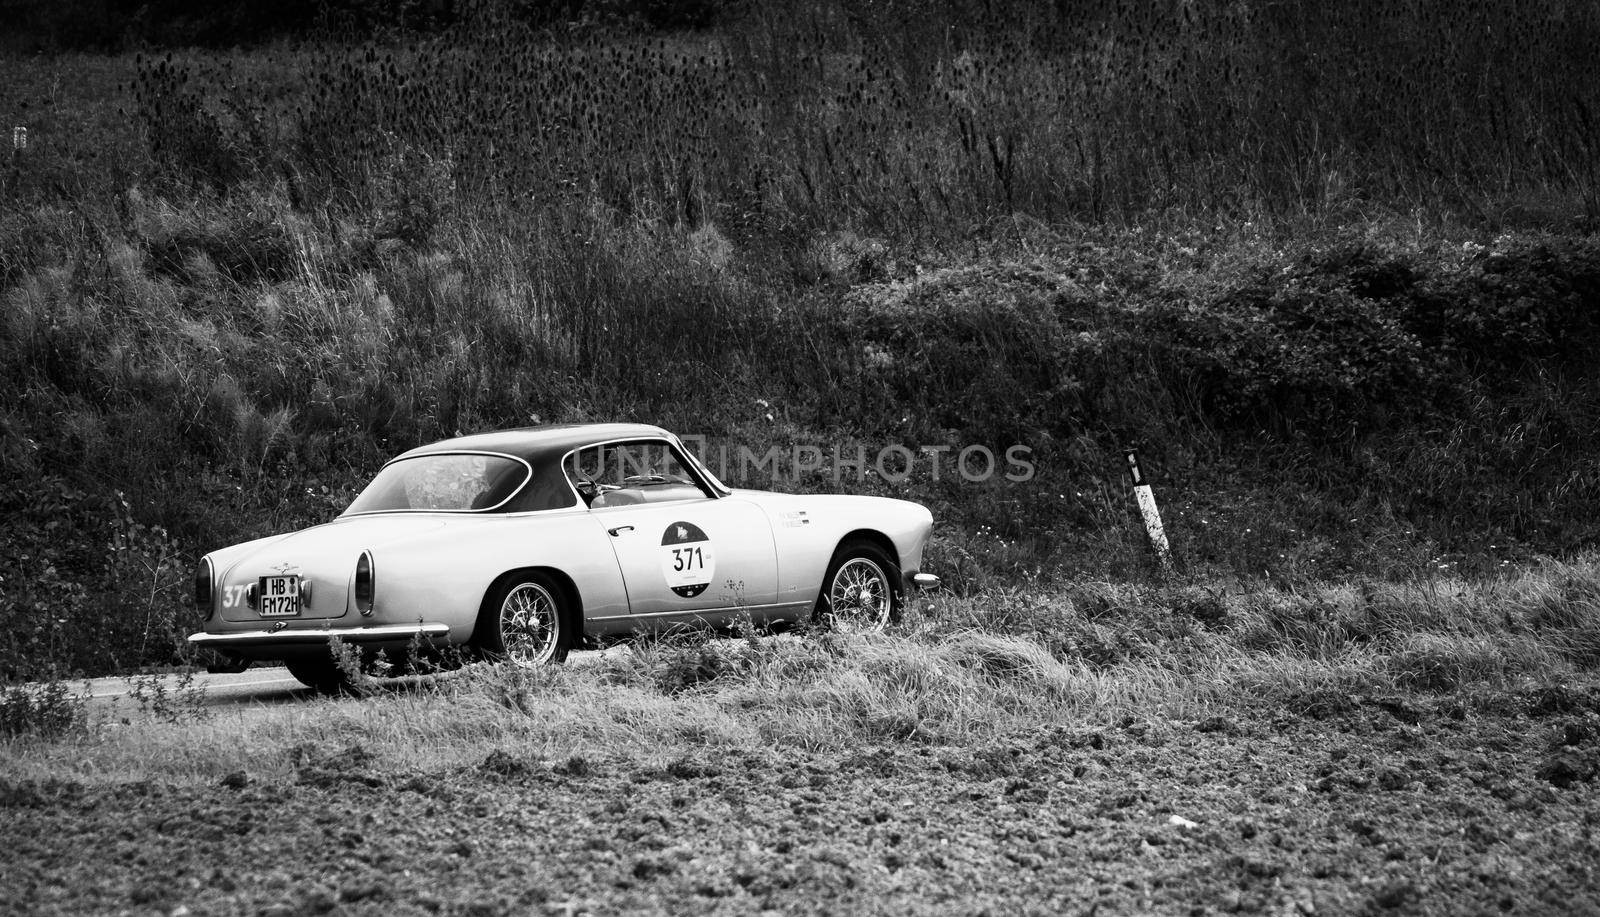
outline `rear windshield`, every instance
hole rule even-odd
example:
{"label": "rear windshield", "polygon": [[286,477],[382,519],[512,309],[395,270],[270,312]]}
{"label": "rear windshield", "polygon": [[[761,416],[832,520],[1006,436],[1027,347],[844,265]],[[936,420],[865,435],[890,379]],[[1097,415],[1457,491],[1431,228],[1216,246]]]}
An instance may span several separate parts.
{"label": "rear windshield", "polygon": [[507,502],[525,483],[531,472],[524,463],[506,457],[476,454],[439,454],[419,456],[394,462],[384,467],[348,508],[345,513],[396,511],[475,511],[493,509]]}

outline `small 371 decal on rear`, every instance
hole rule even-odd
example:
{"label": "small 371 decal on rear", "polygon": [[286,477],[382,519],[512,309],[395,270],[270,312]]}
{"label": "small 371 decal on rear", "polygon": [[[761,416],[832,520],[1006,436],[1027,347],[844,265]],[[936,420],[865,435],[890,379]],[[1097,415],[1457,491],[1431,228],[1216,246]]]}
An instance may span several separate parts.
{"label": "small 371 decal on rear", "polygon": [[666,583],[675,594],[687,598],[698,596],[707,589],[714,575],[715,562],[712,544],[704,531],[692,523],[679,521],[668,526],[663,535],[661,546],[661,566]]}

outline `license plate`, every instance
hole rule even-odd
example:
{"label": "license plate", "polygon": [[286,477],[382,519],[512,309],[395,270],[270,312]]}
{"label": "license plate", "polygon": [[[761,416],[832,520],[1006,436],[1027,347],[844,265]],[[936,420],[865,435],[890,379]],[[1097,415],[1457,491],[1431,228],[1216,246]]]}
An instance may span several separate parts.
{"label": "license plate", "polygon": [[260,576],[258,584],[258,614],[263,617],[282,617],[299,615],[300,609],[300,577],[296,575]]}

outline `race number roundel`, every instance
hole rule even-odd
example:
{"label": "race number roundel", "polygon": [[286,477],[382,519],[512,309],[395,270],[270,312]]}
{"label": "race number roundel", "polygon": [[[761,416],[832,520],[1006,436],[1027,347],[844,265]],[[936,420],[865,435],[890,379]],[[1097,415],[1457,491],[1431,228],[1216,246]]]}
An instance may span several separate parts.
{"label": "race number roundel", "polygon": [[714,558],[712,546],[704,531],[692,523],[679,521],[669,525],[663,535],[661,549],[661,567],[668,587],[677,595],[688,598],[697,596],[707,589],[714,574]]}

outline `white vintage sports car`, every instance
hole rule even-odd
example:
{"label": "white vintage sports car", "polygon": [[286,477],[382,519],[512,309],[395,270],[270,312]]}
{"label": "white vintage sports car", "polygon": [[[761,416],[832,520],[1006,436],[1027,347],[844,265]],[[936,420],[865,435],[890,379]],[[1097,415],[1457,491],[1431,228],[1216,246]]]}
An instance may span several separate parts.
{"label": "white vintage sports car", "polygon": [[602,424],[528,428],[460,437],[413,449],[388,462],[341,516],[327,524],[213,551],[198,562],[194,597],[206,623],[189,641],[235,660],[282,660],[298,680],[323,690],[337,690],[345,676],[329,647],[333,637],[371,657],[383,650],[391,659],[453,647],[522,666],[562,661],[573,647],[679,626],[760,628],[808,620],[847,631],[879,629],[899,618],[905,587],[935,587],[939,579],[919,569],[933,519],[926,508],[910,502],[867,496],[781,494],[726,488],[668,431],[645,424]]}

